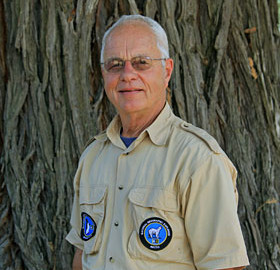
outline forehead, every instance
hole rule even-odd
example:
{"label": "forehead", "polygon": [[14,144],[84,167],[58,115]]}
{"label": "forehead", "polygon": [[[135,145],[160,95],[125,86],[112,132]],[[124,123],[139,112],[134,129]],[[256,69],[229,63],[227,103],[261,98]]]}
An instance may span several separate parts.
{"label": "forehead", "polygon": [[145,55],[155,57],[160,57],[160,52],[158,48],[155,35],[151,29],[145,24],[141,22],[133,23],[127,23],[123,25],[119,26],[112,31],[108,37],[106,43],[104,50],[104,59],[107,59],[111,57],[120,57],[126,59],[139,55]]}

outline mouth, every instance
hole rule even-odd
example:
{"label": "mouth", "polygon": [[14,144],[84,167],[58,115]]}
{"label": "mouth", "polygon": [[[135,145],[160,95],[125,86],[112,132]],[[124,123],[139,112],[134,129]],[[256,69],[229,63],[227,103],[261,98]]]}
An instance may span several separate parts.
{"label": "mouth", "polygon": [[124,93],[135,93],[143,91],[143,89],[122,89],[117,92]]}

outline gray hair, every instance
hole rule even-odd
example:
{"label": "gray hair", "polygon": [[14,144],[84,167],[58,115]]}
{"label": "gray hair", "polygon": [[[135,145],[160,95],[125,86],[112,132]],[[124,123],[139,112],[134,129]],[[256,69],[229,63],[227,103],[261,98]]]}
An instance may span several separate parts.
{"label": "gray hair", "polygon": [[157,42],[157,46],[161,53],[161,57],[165,58],[169,58],[169,54],[168,41],[166,33],[159,23],[152,19],[151,18],[140,15],[123,15],[120,19],[111,26],[105,33],[102,40],[102,45],[101,49],[100,62],[103,63],[104,61],[104,50],[106,43],[108,37],[113,30],[117,27],[123,25],[128,22],[142,22],[144,23],[151,29],[155,36]]}

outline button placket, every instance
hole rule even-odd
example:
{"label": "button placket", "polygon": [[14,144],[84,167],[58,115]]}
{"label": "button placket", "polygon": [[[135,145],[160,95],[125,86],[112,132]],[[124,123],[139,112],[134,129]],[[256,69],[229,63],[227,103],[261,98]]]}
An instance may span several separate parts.
{"label": "button placket", "polygon": [[[118,185],[118,190],[120,191],[124,189],[123,185]],[[120,226],[119,225],[119,221],[117,220],[115,220],[114,225],[116,227]],[[128,155],[128,153],[123,153],[126,155]],[[116,195],[117,197],[117,194]]]}
{"label": "button placket", "polygon": [[[126,162],[126,152],[125,154],[124,152],[119,155],[117,164],[116,181],[116,185],[114,189],[114,208],[112,214],[112,220],[110,232],[110,236],[109,247],[107,251],[107,263],[110,264],[116,264],[119,255],[119,251],[113,248],[112,249],[113,245],[110,244],[110,240],[113,243],[119,241],[120,233],[121,229],[120,224],[120,219],[118,212],[119,208],[118,210],[116,207],[122,199],[123,195],[121,192],[124,188],[122,184],[119,182],[123,180],[124,167]],[[113,266],[108,265],[109,269]]]}
{"label": "button placket", "polygon": [[109,248],[108,248],[106,253],[108,257],[107,258],[107,263],[112,265],[110,267],[108,264],[109,270],[114,262],[115,268],[118,261],[119,253],[120,253],[119,249],[115,249],[113,243],[119,242],[122,234],[123,229],[122,222],[122,218],[123,213],[119,208],[120,205],[123,205],[125,198],[126,198],[127,184],[124,185],[126,176],[126,171],[128,159],[127,154],[128,156],[129,152],[123,152],[119,154],[117,164],[116,179],[114,189],[114,201],[113,205],[111,221],[110,236],[108,244]]}

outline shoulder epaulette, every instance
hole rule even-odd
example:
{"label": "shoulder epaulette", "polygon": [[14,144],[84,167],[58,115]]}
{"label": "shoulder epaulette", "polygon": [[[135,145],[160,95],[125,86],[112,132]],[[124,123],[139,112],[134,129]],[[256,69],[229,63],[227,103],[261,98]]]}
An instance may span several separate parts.
{"label": "shoulder epaulette", "polygon": [[83,151],[81,152],[85,151],[85,150],[92,142],[96,140],[95,137],[93,137],[89,139],[86,143],[83,148]]}
{"label": "shoulder epaulette", "polygon": [[105,141],[106,139],[106,131],[104,131],[99,134],[89,139],[86,143],[83,149],[84,152],[85,150],[90,144],[96,140]]}
{"label": "shoulder epaulette", "polygon": [[216,140],[209,134],[206,131],[191,124],[185,122],[180,125],[182,129],[193,134],[205,142],[208,147],[215,153],[222,153],[223,151]]}

